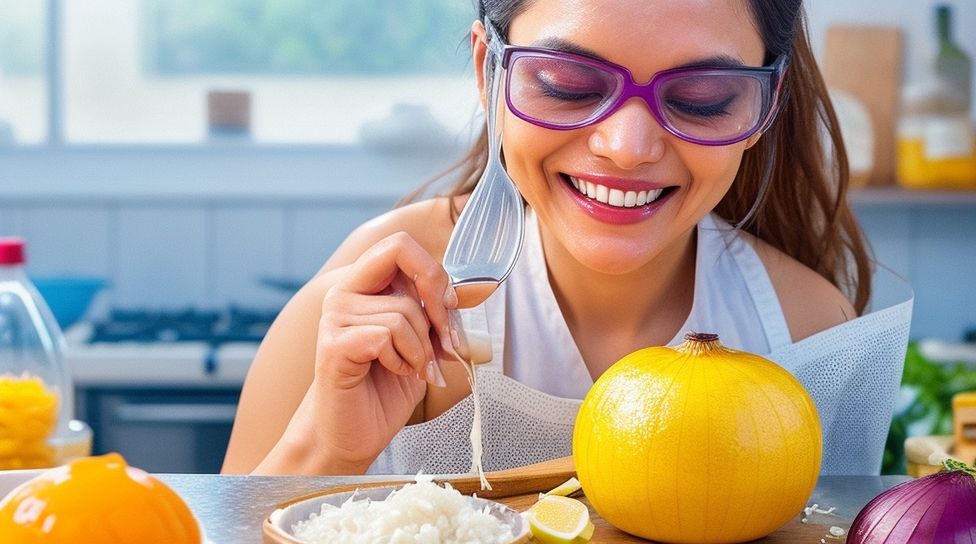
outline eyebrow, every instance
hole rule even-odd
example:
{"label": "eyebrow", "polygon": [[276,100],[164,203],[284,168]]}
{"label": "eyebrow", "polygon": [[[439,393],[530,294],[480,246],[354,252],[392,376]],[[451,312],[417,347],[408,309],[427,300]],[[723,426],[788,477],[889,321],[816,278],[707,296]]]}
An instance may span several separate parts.
{"label": "eyebrow", "polygon": [[[564,39],[555,37],[550,37],[533,42],[530,46],[556,50],[588,57],[605,62],[612,62],[594,51]],[[748,66],[742,60],[728,54],[719,54],[671,67],[675,68],[714,67],[727,68],[740,68]]]}

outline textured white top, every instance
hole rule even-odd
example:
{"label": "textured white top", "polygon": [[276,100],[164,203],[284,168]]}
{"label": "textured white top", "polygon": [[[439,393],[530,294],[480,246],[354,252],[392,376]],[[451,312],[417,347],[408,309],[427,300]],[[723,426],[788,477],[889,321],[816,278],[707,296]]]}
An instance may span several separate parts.
{"label": "textured white top", "polygon": [[[794,374],[809,391],[817,406],[823,430],[824,452],[822,474],[879,474],[883,449],[901,377],[911,316],[912,294],[896,304],[854,319],[793,344],[780,304],[765,269],[753,248],[719,217],[709,214],[697,226],[696,273],[692,311],[670,345],[680,344],[685,331],[715,332],[725,346],[766,355]],[[551,290],[535,214],[528,213],[522,255],[510,277],[485,303],[492,337],[493,362],[478,367],[485,470],[499,470],[572,454],[572,427],[580,402],[593,383]],[[436,419],[402,429],[369,469],[370,473],[411,474],[470,473],[471,449],[468,436],[474,411],[470,395]]]}

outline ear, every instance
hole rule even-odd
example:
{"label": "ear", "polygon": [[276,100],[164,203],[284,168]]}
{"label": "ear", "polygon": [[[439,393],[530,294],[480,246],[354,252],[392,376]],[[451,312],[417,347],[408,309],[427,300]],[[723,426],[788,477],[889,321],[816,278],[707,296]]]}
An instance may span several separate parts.
{"label": "ear", "polygon": [[485,71],[485,64],[487,57],[487,35],[485,27],[481,21],[476,21],[472,24],[470,38],[474,68],[480,99],[483,109],[487,106],[487,95]]}
{"label": "ear", "polygon": [[763,134],[763,131],[757,131],[745,141],[745,148],[743,149],[748,149],[752,147],[759,142]]}

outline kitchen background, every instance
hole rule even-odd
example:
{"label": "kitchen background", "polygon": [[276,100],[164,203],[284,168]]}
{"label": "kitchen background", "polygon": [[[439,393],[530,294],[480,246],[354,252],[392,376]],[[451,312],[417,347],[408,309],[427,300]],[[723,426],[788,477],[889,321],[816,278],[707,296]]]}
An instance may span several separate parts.
{"label": "kitchen background", "polygon": [[[106,282],[83,317],[67,329],[77,392],[77,415],[95,428],[95,451],[120,450],[134,465],[158,472],[218,471],[241,382],[264,328],[295,287],[313,274],[354,226],[390,208],[402,195],[449,166],[461,154],[478,120],[466,38],[473,11],[467,0],[293,2],[154,0],[20,0],[0,4],[0,235],[22,235],[28,242],[28,272],[40,282],[60,278],[96,278]],[[966,356],[961,341],[976,328],[976,191],[908,190],[897,186],[892,158],[869,146],[891,148],[897,110],[879,121],[872,96],[856,96],[843,114],[851,142],[869,145],[852,150],[869,181],[850,196],[879,261],[909,281],[916,295],[912,337],[954,352],[948,360]],[[888,57],[863,45],[864,29],[842,38],[828,38],[837,26],[866,25],[896,29],[894,68],[883,70],[896,100],[906,85],[926,80],[936,49],[932,1],[811,0],[806,5],[814,47],[822,62],[862,63],[867,73]],[[976,54],[976,1],[952,2],[954,37],[963,50]],[[897,287],[881,287],[880,299],[897,298]],[[916,398],[907,392],[903,409]],[[835,90],[845,91],[841,74]]]}

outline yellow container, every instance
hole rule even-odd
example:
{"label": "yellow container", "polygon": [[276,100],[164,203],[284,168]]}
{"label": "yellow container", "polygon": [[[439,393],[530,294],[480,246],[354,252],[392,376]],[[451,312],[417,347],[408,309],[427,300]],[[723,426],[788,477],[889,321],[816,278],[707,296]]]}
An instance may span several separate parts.
{"label": "yellow container", "polygon": [[964,392],[954,395],[952,403],[953,407],[954,445],[953,451],[954,456],[969,464],[973,464],[976,459],[976,391],[972,392]]}
{"label": "yellow container", "polygon": [[897,172],[898,182],[906,188],[923,189],[949,188],[954,189],[971,189],[976,188],[976,145],[970,157],[956,157],[940,159],[932,159],[927,157],[925,149],[925,142],[920,138],[903,138],[898,141],[897,148]]}
{"label": "yellow container", "polygon": [[896,132],[896,178],[901,186],[917,189],[976,189],[976,132],[967,101],[961,101],[947,81],[936,78],[927,79],[905,87],[902,94],[901,109]]}

